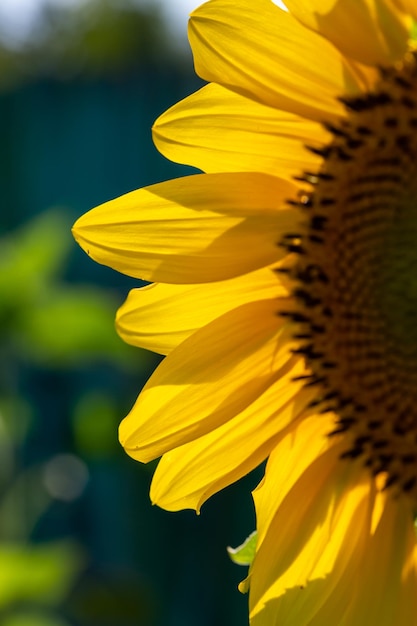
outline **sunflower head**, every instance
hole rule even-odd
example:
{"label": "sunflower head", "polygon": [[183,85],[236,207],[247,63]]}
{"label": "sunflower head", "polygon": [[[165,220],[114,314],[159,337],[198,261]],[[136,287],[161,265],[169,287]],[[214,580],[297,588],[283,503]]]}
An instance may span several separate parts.
{"label": "sunflower head", "polygon": [[415,0],[287,0],[287,12],[269,0],[211,0],[192,13],[189,32],[197,71],[209,84],[162,115],[154,125],[154,139],[162,153],[176,161],[198,167],[205,173],[145,188],[97,208],[75,224],[76,238],[95,260],[155,284],[131,293],[116,317],[122,338],[166,355],[120,427],[120,438],[129,455],[143,462],[161,456],[150,490],[153,501],[171,510],[200,507],[209,496],[269,459],[264,480],[254,494],[258,532],[250,579],[252,625],[416,626],[417,549],[412,515],[417,508],[417,292],[417,58],[410,35],[417,12]]}
{"label": "sunflower head", "polygon": [[305,184],[295,205],[304,209],[305,219],[299,233],[288,234],[282,244],[297,257],[281,270],[289,274],[294,282],[293,293],[295,310],[282,312],[296,323],[295,337],[302,344],[295,351],[304,356],[311,372],[307,385],[317,385],[318,393],[314,403],[320,412],[333,412],[337,417],[332,434],[348,434],[348,446],[342,456],[347,459],[361,456],[372,474],[386,473],[385,486],[394,485],[416,496],[417,470],[417,333],[414,320],[417,309],[417,284],[415,279],[417,267],[417,135],[417,70],[415,53],[408,53],[402,63],[381,72],[380,78],[371,91],[359,96],[341,99],[346,109],[346,116],[336,124],[325,124],[334,137],[331,142],[317,150],[323,158],[322,166],[315,172],[306,172],[298,178]]}

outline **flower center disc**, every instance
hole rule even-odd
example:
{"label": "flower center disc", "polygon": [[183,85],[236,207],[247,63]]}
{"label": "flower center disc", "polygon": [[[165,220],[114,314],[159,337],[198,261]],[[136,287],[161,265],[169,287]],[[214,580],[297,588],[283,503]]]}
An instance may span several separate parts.
{"label": "flower center disc", "polygon": [[303,236],[289,235],[288,249],[298,253],[290,272],[296,283],[294,291],[298,309],[293,316],[301,346],[297,352],[303,354],[312,373],[308,384],[318,384],[317,409],[324,412],[333,411],[337,417],[334,434],[347,432],[351,445],[342,456],[346,458],[361,457],[374,475],[386,473],[386,487],[393,485],[417,497],[417,155],[417,65],[415,56],[411,53],[399,67],[384,71],[374,91],[351,99],[343,99],[348,115],[338,126],[326,126],[333,134],[333,141],[320,152],[324,159],[321,170],[316,173],[306,172],[302,179],[309,184],[309,189],[301,194],[299,204],[309,216]]}

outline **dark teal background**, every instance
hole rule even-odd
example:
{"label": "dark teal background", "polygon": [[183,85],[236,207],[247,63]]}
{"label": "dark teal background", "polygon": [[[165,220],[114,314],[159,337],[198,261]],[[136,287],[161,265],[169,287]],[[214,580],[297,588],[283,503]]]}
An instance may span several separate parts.
{"label": "dark teal background", "polygon": [[[56,619],[75,626],[241,626],[247,623],[247,599],[235,589],[247,571],[229,562],[225,546],[239,544],[254,528],[250,491],[258,480],[254,475],[209,500],[198,517],[192,512],[168,513],[150,505],[148,491],[154,465],[144,467],[128,458],[117,443],[117,423],[127,412],[158,359],[133,348],[126,348],[126,366],[93,351],[88,358],[58,364],[46,357],[39,362],[9,349],[6,329],[10,322],[3,319],[4,337],[1,360],[0,396],[9,397],[11,390],[31,406],[34,417],[24,439],[16,444],[17,473],[41,466],[59,453],[70,453],[81,459],[89,470],[89,481],[81,496],[69,503],[54,499],[38,519],[30,533],[30,545],[70,538],[84,549],[84,565],[59,605],[51,609]],[[1,199],[0,225],[3,236],[12,237],[16,229],[51,207],[63,207],[68,234],[72,222],[89,208],[141,186],[192,173],[191,169],[168,162],[153,147],[150,128],[155,118],[169,106],[201,86],[189,61],[171,56],[164,63],[150,56],[136,65],[109,75],[103,70],[95,76],[82,71],[64,79],[56,69],[4,87],[0,95],[0,177]],[[62,272],[62,284],[72,288],[101,289],[112,297],[116,308],[137,282],[93,263],[74,243]],[[74,415],[81,398],[93,392],[111,397],[114,423],[103,436],[100,411],[89,417],[87,434],[80,438]],[[0,622],[22,609],[21,603],[9,605]],[[108,318],[108,335],[114,335],[113,319]],[[18,286],[23,292],[31,286],[23,283]],[[31,610],[36,603],[32,601],[25,607]]]}

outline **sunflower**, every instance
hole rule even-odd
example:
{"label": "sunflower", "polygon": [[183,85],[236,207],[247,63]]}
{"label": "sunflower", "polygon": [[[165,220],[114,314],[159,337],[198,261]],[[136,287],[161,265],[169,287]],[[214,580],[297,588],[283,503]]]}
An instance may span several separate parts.
{"label": "sunflower", "polygon": [[254,494],[258,534],[256,554],[243,589],[249,588],[251,621],[254,626],[375,626],[417,626],[417,568],[414,517],[417,507],[417,164],[417,55],[412,37],[417,6],[414,0],[286,0],[287,12],[268,0],[211,0],[192,13],[189,33],[197,72],[208,84],[163,114],[153,127],[156,146],[167,158],[200,168],[203,173],[144,188],[100,206],[82,217],[74,227],[77,242],[97,261],[153,284],[132,291],[117,315],[117,330],[126,341],[166,355],[120,427],[120,439],[128,454],[143,462],[161,456],[151,487],[151,499],[166,509],[199,508],[210,495],[241,477],[268,458],[264,479]]}

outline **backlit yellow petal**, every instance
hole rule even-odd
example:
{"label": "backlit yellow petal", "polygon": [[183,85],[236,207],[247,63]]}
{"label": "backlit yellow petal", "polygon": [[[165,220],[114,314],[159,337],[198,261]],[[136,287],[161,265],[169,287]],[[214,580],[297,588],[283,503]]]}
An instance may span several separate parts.
{"label": "backlit yellow petal", "polygon": [[[324,548],[330,537],[331,521],[334,514],[333,503],[334,494],[332,478],[339,467],[337,451],[330,448],[318,456],[306,469],[290,489],[284,486],[285,496],[269,522],[266,533],[258,548],[251,572],[250,594],[254,613],[260,610],[261,606],[271,598],[283,595],[286,590],[306,585],[315,572],[314,578],[328,574],[332,569],[335,559],[321,559]],[[272,471],[268,478],[268,468],[265,483],[271,498],[271,490],[273,486]],[[310,556],[303,568],[297,559],[303,558],[306,552]],[[290,461],[290,457],[282,455],[279,462],[284,466]],[[258,519],[257,526],[265,532],[264,527]],[[274,472],[278,479],[277,492],[280,484],[278,472]],[[271,544],[274,536],[276,545]],[[257,511],[261,510],[257,504]]]}
{"label": "backlit yellow petal", "polygon": [[[356,576],[349,594],[351,600],[349,608],[343,616],[340,622],[342,626],[378,624],[382,626],[391,626],[396,623],[405,626],[417,626],[417,601],[416,596],[417,582],[415,556],[416,538],[413,521],[413,514],[409,500],[402,495],[395,500],[385,493],[377,497],[383,500],[383,511],[378,524],[373,533],[367,537],[361,561],[356,571],[360,571],[360,576]],[[378,600],[373,602],[368,601],[370,596]]]}
{"label": "backlit yellow petal", "polygon": [[251,626],[417,626],[417,545],[413,518],[417,505],[417,396],[414,270],[416,263],[415,242],[417,58],[414,23],[417,1],[399,0],[287,0],[287,12],[271,0],[211,0],[193,13],[189,30],[197,72],[210,83],[159,117],[153,129],[155,142],[164,156],[208,172],[145,188],[99,207],[77,222],[74,236],[94,259],[125,273],[157,284],[132,291],[117,315],[117,330],[127,342],[166,354],[120,427],[120,440],[130,457],[145,462],[162,456],[150,488],[153,502],[169,510],[200,508],[206,499],[268,459],[264,479],[254,493],[258,532],[255,558],[241,590],[250,590]]}
{"label": "backlit yellow petal", "polygon": [[395,0],[396,5],[416,20],[417,20],[417,3],[413,0]]}
{"label": "backlit yellow petal", "polygon": [[329,135],[320,124],[290,113],[281,111],[264,105],[215,84],[209,84],[168,110],[156,121],[153,131],[154,140],[160,152],[173,161],[195,166],[207,172],[246,171],[260,171],[291,179],[303,170],[316,170],[320,163],[321,158],[306,149],[306,145],[320,147],[329,141]]}
{"label": "backlit yellow petal", "polygon": [[248,473],[265,459],[282,436],[285,429],[293,427],[297,419],[301,414],[305,415],[307,405],[313,396],[313,390],[303,389],[303,383],[293,379],[303,373],[303,367],[298,359],[295,363],[293,357],[293,367],[271,386],[241,413],[215,430],[193,441],[165,454],[162,458],[154,475],[151,490],[152,501],[168,510],[177,510],[185,508],[194,508],[198,511],[203,503],[212,495]]}
{"label": "backlit yellow petal", "polygon": [[[360,463],[340,462],[341,444],[326,438],[324,427],[315,417],[299,424],[294,435],[284,437],[270,457],[265,478],[254,494],[256,504],[259,533],[257,552],[249,577],[252,626],[319,626],[330,623],[342,626],[366,626],[370,624],[416,626],[416,544],[411,503],[403,494],[394,499],[387,491],[378,494],[371,477],[365,473]],[[375,524],[373,510],[378,510]]]}
{"label": "backlit yellow petal", "polygon": [[[370,485],[365,483],[359,484],[351,483],[344,497],[338,501],[325,489],[304,513],[304,522],[295,514],[294,524],[302,524],[296,528],[298,532],[313,519],[312,526],[304,542],[300,531],[300,544],[296,545],[297,537],[286,524],[285,518],[278,514],[277,518],[258,561],[254,563],[251,580],[261,580],[267,588],[256,604],[255,585],[251,585],[252,625],[259,626],[284,624],[288,626],[321,626],[328,623],[348,626],[343,619],[352,598],[352,587],[359,576],[361,558],[365,543],[364,538],[369,527]],[[286,563],[273,544],[274,532],[278,534],[278,544],[288,556],[288,547],[282,544],[283,533],[289,530],[289,546],[296,551],[291,561]],[[333,476],[339,476],[340,466],[334,465]],[[284,567],[284,571],[277,575],[276,566]],[[261,566],[265,568],[262,575],[258,574]],[[301,489],[298,497],[304,499]],[[322,511],[316,508],[317,504],[321,505]],[[314,471],[310,476],[314,481]],[[332,482],[332,477],[328,476],[328,481]],[[353,626],[356,622],[348,622]]]}
{"label": "backlit yellow petal", "polygon": [[[253,624],[278,624],[281,620],[290,626],[308,626],[327,599],[337,592],[340,578],[363,545],[363,529],[369,528],[371,481],[362,479],[360,467],[340,462],[340,445],[326,438],[325,423],[318,425],[316,417],[300,424],[293,436],[289,435],[280,443],[270,457],[264,481],[255,493],[258,524],[260,534],[257,552],[250,576],[250,598]],[[340,597],[339,616],[349,601],[349,595],[345,593],[344,605]],[[332,576],[324,586],[323,579]],[[345,546],[347,535],[350,543]],[[305,462],[305,454],[310,462]]]}
{"label": "backlit yellow petal", "polygon": [[333,46],[323,38],[304,27],[288,13],[280,9],[269,0],[214,0],[203,5],[191,15],[189,33],[197,73],[205,80],[221,84],[262,103],[318,121],[336,117],[344,113],[343,107],[336,99],[341,94],[359,91],[359,86],[350,66]]}
{"label": "backlit yellow petal", "polygon": [[[313,626],[319,626],[330,621],[335,621],[342,626],[366,626],[370,624],[416,626],[417,621],[415,588],[417,583],[415,555],[416,539],[409,502],[402,497],[395,501],[385,494],[375,494],[369,498],[369,507],[378,506],[378,500],[383,499],[382,514],[375,529],[371,528],[369,512],[362,522],[354,524],[346,531],[344,543],[340,546],[338,558],[334,569],[325,580],[324,593],[321,594],[321,606],[309,623]],[[351,551],[357,533],[361,539]],[[347,560],[347,551],[351,556]]]}
{"label": "backlit yellow petal", "polygon": [[401,14],[389,0],[357,0],[350,2],[343,0],[288,0],[286,4],[291,13],[306,26],[319,33],[334,44],[343,54],[361,63],[376,66],[389,64],[402,58],[406,50],[410,25],[410,21]]}
{"label": "backlit yellow petal", "polygon": [[[325,415],[319,419],[313,418],[306,421],[291,435],[284,438],[274,452],[269,463],[267,474],[273,477],[269,480],[264,479],[253,494],[257,512],[258,540],[258,547],[262,544],[272,520],[288,493],[292,491],[306,470],[324,453],[330,448],[333,448],[334,442],[326,436],[332,429],[333,420],[331,416]],[[271,498],[271,489],[276,485],[275,496]],[[297,463],[292,462],[296,457]]]}
{"label": "backlit yellow petal", "polygon": [[283,304],[276,299],[248,303],[225,314],[192,335],[167,356],[148,381],[129,415],[122,422],[120,428],[120,441],[130,456],[145,462],[161,455],[171,449],[195,439],[220,426],[237,415],[253,402],[289,369],[291,343],[283,319],[278,313]]}
{"label": "backlit yellow petal", "polygon": [[286,250],[278,246],[281,234],[297,227],[299,217],[293,209],[285,208],[286,199],[293,196],[295,187],[290,182],[259,173],[235,173],[190,176],[151,186],[128,194],[98,207],[81,217],[74,226],[74,235],[77,241],[93,259],[131,276],[155,282],[192,283],[223,280],[272,264],[284,256]]}
{"label": "backlit yellow petal", "polygon": [[130,292],[126,301],[119,310],[116,317],[116,327],[120,335],[127,343],[148,349],[166,355],[195,331],[230,310],[250,301],[272,298],[285,295],[287,290],[279,283],[277,273],[268,267],[225,281],[195,285],[187,285],[153,284],[140,289],[135,289]]}

